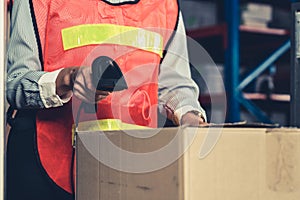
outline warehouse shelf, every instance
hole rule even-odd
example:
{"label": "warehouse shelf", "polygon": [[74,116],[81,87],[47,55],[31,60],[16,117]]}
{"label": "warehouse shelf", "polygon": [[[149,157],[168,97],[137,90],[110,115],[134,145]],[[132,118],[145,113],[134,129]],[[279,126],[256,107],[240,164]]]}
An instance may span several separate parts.
{"label": "warehouse shelf", "polygon": [[290,92],[291,96],[291,104],[290,108],[291,112],[290,117],[290,125],[296,127],[300,127],[300,118],[299,114],[300,110],[300,103],[299,105],[300,97],[299,76],[300,76],[299,65],[299,51],[300,53],[299,44],[299,36],[300,32],[299,25],[300,16],[299,13],[300,7],[300,3],[295,0],[294,0],[291,7],[292,13],[291,40],[291,77],[290,75],[291,81],[291,88]]}
{"label": "warehouse shelf", "polygon": [[[195,39],[205,39],[209,37],[220,37],[222,38],[222,42],[224,49],[227,47],[227,27],[226,23],[221,23],[223,24],[220,24],[209,26],[199,28],[186,31],[187,35],[188,36]],[[267,28],[248,26],[244,25],[240,25],[239,27],[239,31],[243,34],[244,33],[255,34],[259,34],[267,36],[269,35],[276,36],[288,36],[290,35],[290,31],[286,29],[276,28]],[[262,44],[259,44],[261,48],[262,48]],[[272,44],[268,44],[269,47]]]}
{"label": "warehouse shelf", "polygon": [[[213,59],[215,53],[216,61],[224,63],[226,94],[222,94],[214,95],[214,98],[219,99],[216,96],[226,95],[228,103],[227,118],[227,122],[233,122],[240,121],[240,106],[244,107],[260,121],[267,123],[273,123],[260,108],[253,103],[257,101],[280,102],[288,104],[291,98],[289,94],[271,94],[270,96],[262,93],[250,93],[247,91],[243,91],[247,85],[264,72],[273,66],[275,62],[282,60],[285,62],[290,62],[288,54],[290,47],[290,30],[282,28],[258,27],[244,25],[240,25],[240,2],[253,2],[253,1],[226,0],[221,4],[225,14],[225,22],[211,26],[198,28],[198,29],[187,30],[187,35],[201,42],[201,44],[208,44],[207,51],[212,54]],[[248,74],[240,81],[240,75],[241,66],[245,67]],[[209,98],[206,94],[198,99],[204,104],[210,103]],[[289,8],[290,4],[289,0],[284,3],[281,1],[281,7]],[[221,50],[215,47],[217,43],[223,47]],[[255,39],[247,41],[247,37],[253,37]],[[258,0],[254,2],[271,3]],[[214,39],[217,37],[221,39],[218,40]],[[254,53],[255,58],[252,57]]]}
{"label": "warehouse shelf", "polygon": [[[242,96],[247,99],[252,100],[266,100],[280,102],[284,102],[289,103],[291,98],[290,94],[280,93],[275,93],[269,94],[254,92],[248,93],[250,92],[242,92]],[[203,94],[199,96],[199,100],[202,104],[206,105],[211,103],[211,98],[214,98],[216,103],[222,104],[224,100],[225,93],[218,93],[216,94]]]}
{"label": "warehouse shelf", "polygon": [[240,31],[255,33],[267,34],[274,35],[288,35],[290,34],[289,30],[277,28],[273,28],[265,27],[267,28],[261,27],[257,27],[244,25],[240,25],[239,28]]}
{"label": "warehouse shelf", "polygon": [[272,94],[268,95],[263,93],[243,93],[244,98],[252,100],[268,100],[282,102],[290,102],[290,95],[288,94]]}
{"label": "warehouse shelf", "polygon": [[[223,24],[219,24],[200,28],[189,30],[187,30],[187,35],[193,38],[202,38],[214,36],[224,36],[224,40],[226,40],[227,32],[227,27],[226,23],[221,23]],[[245,25],[239,25],[239,30],[243,32],[256,33],[266,34],[275,35],[288,35],[290,34],[289,30],[278,28],[273,28],[265,27],[267,28],[261,27],[257,27]]]}
{"label": "warehouse shelf", "polygon": [[[239,55],[240,61],[239,66],[248,66],[248,69],[250,69],[252,65],[257,65],[257,63],[264,59],[283,43],[287,39],[289,39],[289,30],[276,28],[260,28],[241,25],[239,26],[240,33],[240,46]],[[225,23],[220,24],[196,29],[191,30],[187,30],[187,35],[192,38],[198,41],[206,50],[211,56],[216,63],[225,63],[224,51],[226,50],[228,41],[227,40],[227,27]],[[285,61],[289,59],[285,54]]]}

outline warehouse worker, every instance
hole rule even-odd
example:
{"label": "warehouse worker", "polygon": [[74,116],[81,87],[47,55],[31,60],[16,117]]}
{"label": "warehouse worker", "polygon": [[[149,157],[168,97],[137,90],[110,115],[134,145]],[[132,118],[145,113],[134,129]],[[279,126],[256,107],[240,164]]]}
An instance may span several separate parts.
{"label": "warehouse worker", "polygon": [[[198,126],[206,123],[206,116],[198,101],[199,90],[191,78],[188,63],[183,61],[180,56],[187,58],[186,41],[180,37],[185,31],[177,1],[173,0],[94,0],[90,1],[80,0],[73,1],[55,0],[15,0],[12,8],[11,32],[8,50],[7,99],[11,107],[9,114],[17,110],[16,115],[8,115],[8,120],[12,127],[9,135],[7,153],[7,200],[21,199],[40,200],[63,200],[74,199],[74,185],[71,171],[73,162],[72,155],[73,150],[71,140],[74,121],[73,114],[78,111],[77,102],[97,103],[97,119],[101,120],[110,119],[118,119],[125,123],[156,128],[158,111],[164,113],[178,125]],[[107,56],[119,65],[128,85],[128,89],[118,92],[96,91],[91,79],[91,63],[99,56]],[[175,34],[164,30],[177,30]],[[120,39],[111,39],[113,35]]]}

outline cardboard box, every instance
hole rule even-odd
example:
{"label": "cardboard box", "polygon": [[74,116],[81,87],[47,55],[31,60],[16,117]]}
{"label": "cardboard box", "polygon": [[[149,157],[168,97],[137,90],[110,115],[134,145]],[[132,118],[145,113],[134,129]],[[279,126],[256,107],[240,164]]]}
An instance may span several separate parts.
{"label": "cardboard box", "polygon": [[[157,130],[150,130],[116,131],[101,133],[78,132],[77,141],[77,200],[155,200],[252,200],[295,200],[300,198],[300,133],[298,129],[280,128],[276,129],[256,128],[169,128]],[[125,151],[117,151],[105,142],[108,138],[112,143]],[[131,159],[144,156],[150,160]],[[204,151],[209,154],[200,154]]]}

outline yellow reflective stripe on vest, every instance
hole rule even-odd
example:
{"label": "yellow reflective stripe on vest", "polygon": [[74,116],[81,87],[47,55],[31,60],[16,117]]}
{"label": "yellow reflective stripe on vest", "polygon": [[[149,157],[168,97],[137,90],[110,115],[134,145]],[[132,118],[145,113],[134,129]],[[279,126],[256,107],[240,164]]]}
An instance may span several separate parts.
{"label": "yellow reflective stripe on vest", "polygon": [[125,123],[118,119],[104,119],[100,120],[97,120],[81,122],[78,125],[77,130],[80,131],[100,131],[98,130],[104,131],[121,130],[146,129],[150,129],[149,127],[131,124]]}
{"label": "yellow reflective stripe on vest", "polygon": [[111,24],[87,24],[85,25],[80,25],[67,28],[62,30],[62,37],[64,50],[70,49],[87,45],[96,44],[115,44],[129,46],[144,50],[155,53],[162,57],[163,49],[163,37],[158,33],[140,28],[128,26],[124,26]]}
{"label": "yellow reflective stripe on vest", "polygon": [[[97,120],[81,122],[79,123],[77,128],[77,132],[85,132],[102,131],[106,131],[125,130],[136,130],[147,129],[151,129],[151,128],[144,126],[137,125],[125,123],[118,119],[104,119],[100,120]],[[74,146],[75,138],[75,134],[76,130],[75,129],[75,125],[73,125],[72,132],[72,146]]]}

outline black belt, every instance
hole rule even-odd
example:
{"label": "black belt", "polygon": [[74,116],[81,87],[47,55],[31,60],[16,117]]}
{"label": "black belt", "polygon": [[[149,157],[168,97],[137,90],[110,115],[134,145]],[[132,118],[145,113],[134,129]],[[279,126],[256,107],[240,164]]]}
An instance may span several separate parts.
{"label": "black belt", "polygon": [[9,107],[7,113],[7,123],[13,128],[17,130],[20,129],[24,130],[25,129],[35,128],[36,120],[36,110],[17,110],[17,112],[14,117],[14,114],[15,110],[11,107]]}

